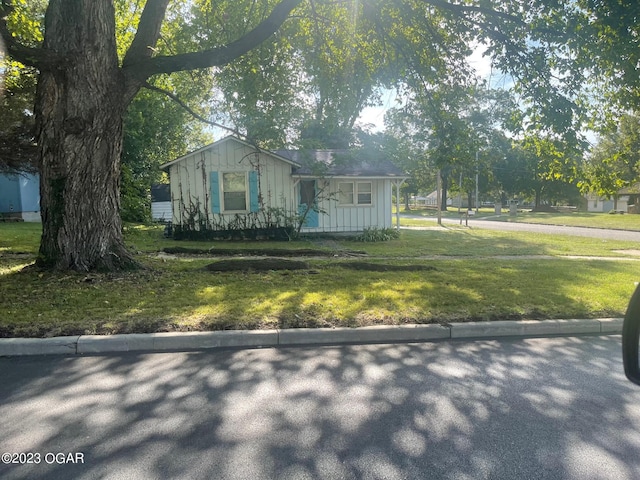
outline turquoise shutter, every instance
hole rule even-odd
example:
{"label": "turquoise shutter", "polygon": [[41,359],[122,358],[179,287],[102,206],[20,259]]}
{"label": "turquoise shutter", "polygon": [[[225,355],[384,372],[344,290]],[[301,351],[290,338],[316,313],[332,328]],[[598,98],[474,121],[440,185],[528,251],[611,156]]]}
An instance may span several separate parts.
{"label": "turquoise shutter", "polygon": [[213,214],[217,214],[221,213],[220,199],[219,178],[217,170],[210,173],[210,178],[211,200],[211,206]]}
{"label": "turquoise shutter", "polygon": [[258,175],[258,171],[252,170],[254,171],[249,171],[249,185],[250,207],[250,212],[254,213],[259,211],[259,196]]}

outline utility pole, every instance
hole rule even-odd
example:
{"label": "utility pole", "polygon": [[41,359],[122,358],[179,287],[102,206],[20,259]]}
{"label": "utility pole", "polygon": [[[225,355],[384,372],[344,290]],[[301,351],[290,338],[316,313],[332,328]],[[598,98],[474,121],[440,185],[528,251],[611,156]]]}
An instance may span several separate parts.
{"label": "utility pole", "polygon": [[479,193],[479,165],[478,163],[479,151],[476,151],[476,165],[475,186],[475,212],[478,213]]}
{"label": "utility pole", "polygon": [[460,171],[459,178],[459,199],[458,214],[462,213],[461,212],[462,204],[462,171]]}
{"label": "utility pole", "polygon": [[441,174],[440,169],[438,169],[437,174],[437,224],[442,226],[441,198]]}

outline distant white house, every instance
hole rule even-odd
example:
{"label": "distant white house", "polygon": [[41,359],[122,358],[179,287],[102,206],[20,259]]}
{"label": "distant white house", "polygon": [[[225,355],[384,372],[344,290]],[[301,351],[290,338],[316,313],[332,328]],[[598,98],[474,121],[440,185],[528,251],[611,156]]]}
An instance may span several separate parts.
{"label": "distant white house", "polygon": [[613,211],[618,211],[627,212],[628,210],[629,195],[620,194],[610,199],[604,198],[592,193],[585,195],[587,203],[587,212],[602,212],[607,213]]}
{"label": "distant white house", "polygon": [[236,137],[230,136],[165,164],[161,168],[169,173],[173,225],[197,229],[223,230],[242,227],[249,229],[279,222],[285,217],[304,214],[303,232],[357,232],[369,227],[392,228],[392,187],[399,188],[406,178],[402,171],[385,159],[349,159],[348,152],[321,150],[293,151],[289,150],[271,151],[259,149]]}
{"label": "distant white house", "polygon": [[[426,195],[417,195],[411,197],[411,203],[416,206],[425,206],[430,207],[437,208],[437,203],[438,194],[436,190]],[[448,196],[447,201],[447,206],[458,206],[457,197],[455,199]]]}

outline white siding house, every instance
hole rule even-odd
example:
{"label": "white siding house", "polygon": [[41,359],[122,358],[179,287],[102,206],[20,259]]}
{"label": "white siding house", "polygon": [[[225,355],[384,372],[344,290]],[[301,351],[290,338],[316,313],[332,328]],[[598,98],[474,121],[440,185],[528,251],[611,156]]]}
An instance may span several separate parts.
{"label": "white siding house", "polygon": [[628,205],[629,195],[617,195],[616,198],[610,199],[604,198],[592,193],[585,195],[587,203],[587,212],[602,212],[621,211],[626,212],[628,209]]}
{"label": "white siding house", "polygon": [[335,164],[336,151],[282,151],[272,152],[258,149],[232,135],[161,166],[169,173],[173,224],[183,228],[215,230],[249,229],[275,225],[282,226],[293,218],[304,219],[301,232],[357,232],[369,227],[387,228],[392,226],[392,185],[399,186],[406,177],[388,161],[365,162],[357,161],[340,165]]}

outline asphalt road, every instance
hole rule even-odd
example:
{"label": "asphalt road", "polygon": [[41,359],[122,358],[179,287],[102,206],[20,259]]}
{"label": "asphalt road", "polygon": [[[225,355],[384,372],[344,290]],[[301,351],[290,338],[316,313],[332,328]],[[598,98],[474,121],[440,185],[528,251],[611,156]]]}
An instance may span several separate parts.
{"label": "asphalt road", "polygon": [[640,389],[625,380],[622,372],[619,336],[595,337],[437,342],[421,344],[381,345],[74,357],[17,357],[0,359],[0,452],[27,454],[9,460],[36,462],[28,465],[0,464],[0,479],[375,479],[596,479],[631,480],[640,478]]}
{"label": "asphalt road", "polygon": [[[612,240],[631,241],[635,241],[640,242],[640,231],[634,231],[594,228],[567,226],[537,224],[490,220],[477,219],[470,217],[468,221],[468,226],[501,231],[520,231],[549,234],[557,234],[579,236]],[[460,224],[459,219],[449,218],[442,218],[443,224]],[[408,218],[421,219],[426,219],[423,217],[413,217],[409,216]],[[434,218],[428,218],[432,222]]]}

